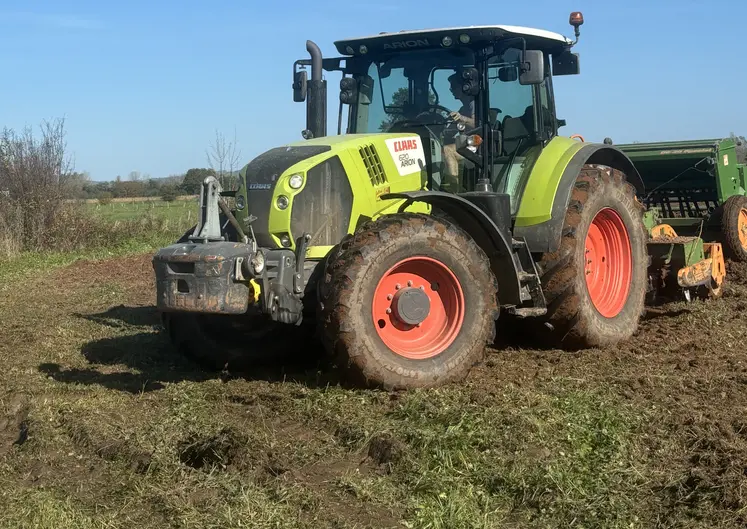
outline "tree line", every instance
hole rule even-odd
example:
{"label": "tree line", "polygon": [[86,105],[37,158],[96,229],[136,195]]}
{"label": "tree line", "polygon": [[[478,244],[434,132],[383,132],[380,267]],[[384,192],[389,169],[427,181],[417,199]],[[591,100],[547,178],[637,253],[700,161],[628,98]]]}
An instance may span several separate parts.
{"label": "tree line", "polygon": [[158,198],[169,201],[174,200],[180,195],[194,195],[199,193],[202,183],[206,177],[211,176],[217,177],[225,189],[234,189],[238,182],[238,171],[219,173],[216,169],[209,168],[191,168],[186,173],[162,178],[154,178],[135,172],[130,173],[125,179],[118,175],[113,181],[92,181],[87,173],[73,173],[68,176],[64,191],[66,199],[97,199],[103,202],[116,198],[139,198],[143,197]]}

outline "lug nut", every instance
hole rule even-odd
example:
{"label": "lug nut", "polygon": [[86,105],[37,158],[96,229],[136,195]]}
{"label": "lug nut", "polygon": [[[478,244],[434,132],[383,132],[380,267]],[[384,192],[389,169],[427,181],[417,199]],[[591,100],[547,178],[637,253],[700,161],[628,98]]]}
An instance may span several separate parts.
{"label": "lug nut", "polygon": [[387,296],[387,300],[391,301],[393,298],[393,297],[391,294]]}
{"label": "lug nut", "polygon": [[408,282],[408,287],[412,287],[413,283],[411,280],[409,281]]}
{"label": "lug nut", "polygon": [[400,284],[396,284],[395,288],[396,290],[400,290],[401,289],[401,285]]}
{"label": "lug nut", "polygon": [[392,309],[391,308],[387,308],[389,309],[386,309],[386,314],[390,314],[392,313]]}

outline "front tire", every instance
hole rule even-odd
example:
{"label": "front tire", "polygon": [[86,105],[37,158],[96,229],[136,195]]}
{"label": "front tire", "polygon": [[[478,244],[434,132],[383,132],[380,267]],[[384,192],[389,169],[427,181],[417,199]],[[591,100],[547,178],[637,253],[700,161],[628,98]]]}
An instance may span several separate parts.
{"label": "front tire", "polygon": [[365,385],[396,389],[431,387],[463,379],[472,367],[483,358],[486,345],[492,344],[495,337],[495,321],[498,315],[497,284],[486,255],[467,234],[451,223],[424,215],[406,213],[386,216],[367,224],[356,234],[346,238],[328,260],[320,291],[320,333],[326,350],[351,380]]}
{"label": "front tire", "polygon": [[620,171],[605,167],[585,166],[577,177],[564,221],[562,240],[558,251],[544,254],[539,263],[543,286],[548,305],[547,319],[552,329],[551,337],[554,343],[564,348],[571,349],[612,345],[631,338],[637,329],[646,296],[648,258],[646,248],[647,236],[642,217],[643,207],[635,198],[635,191]]}

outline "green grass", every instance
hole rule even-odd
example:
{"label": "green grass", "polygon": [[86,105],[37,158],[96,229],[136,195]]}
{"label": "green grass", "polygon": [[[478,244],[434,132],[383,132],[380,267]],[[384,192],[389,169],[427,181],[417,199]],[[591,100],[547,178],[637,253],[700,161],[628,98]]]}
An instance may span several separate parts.
{"label": "green grass", "polygon": [[182,200],[170,202],[164,202],[157,198],[152,201],[144,202],[115,202],[105,205],[90,203],[85,204],[85,210],[92,214],[113,222],[118,221],[136,219],[143,215],[148,214],[171,221],[185,223],[196,223],[197,200]]}
{"label": "green grass", "polygon": [[182,235],[177,229],[161,233],[152,233],[122,240],[111,246],[100,247],[71,252],[25,252],[16,257],[5,260],[0,260],[0,292],[8,291],[14,287],[14,283],[27,279],[35,274],[48,272],[50,270],[70,265],[76,261],[105,259],[155,251],[159,248],[172,244],[177,236]]}

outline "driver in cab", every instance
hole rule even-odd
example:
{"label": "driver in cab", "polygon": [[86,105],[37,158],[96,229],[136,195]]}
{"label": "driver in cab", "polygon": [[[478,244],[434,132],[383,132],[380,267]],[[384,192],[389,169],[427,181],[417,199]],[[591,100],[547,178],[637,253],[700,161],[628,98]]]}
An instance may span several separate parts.
{"label": "driver in cab", "polygon": [[[463,123],[467,129],[475,127],[475,101],[474,97],[463,92],[461,72],[458,69],[455,73],[448,77],[448,81],[450,85],[450,90],[455,99],[463,104],[458,111],[451,112],[449,116],[455,123]],[[456,152],[456,145],[452,143],[443,146],[445,169],[445,180],[455,183],[457,189],[461,188],[459,174],[459,165],[460,159],[463,160],[462,156]]]}

